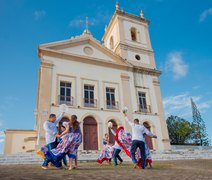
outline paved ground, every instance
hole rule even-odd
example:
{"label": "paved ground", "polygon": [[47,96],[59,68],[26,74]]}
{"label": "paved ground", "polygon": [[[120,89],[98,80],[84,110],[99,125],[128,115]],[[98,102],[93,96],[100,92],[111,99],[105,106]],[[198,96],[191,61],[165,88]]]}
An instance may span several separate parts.
{"label": "paved ground", "polygon": [[153,169],[148,169],[144,170],[138,169],[133,169],[131,164],[124,164],[116,168],[109,166],[105,164],[100,167],[99,165],[94,162],[84,163],[79,163],[79,169],[70,171],[64,169],[60,170],[53,168],[47,170],[43,170],[37,165],[16,165],[6,166],[0,165],[0,179],[12,179],[16,180],[21,179],[59,179],[78,179],[82,180],[87,179],[98,180],[110,180],[119,179],[128,180],[140,179],[155,180],[153,179],[162,180],[212,180],[212,160],[186,160],[184,161],[163,161],[153,162]]}

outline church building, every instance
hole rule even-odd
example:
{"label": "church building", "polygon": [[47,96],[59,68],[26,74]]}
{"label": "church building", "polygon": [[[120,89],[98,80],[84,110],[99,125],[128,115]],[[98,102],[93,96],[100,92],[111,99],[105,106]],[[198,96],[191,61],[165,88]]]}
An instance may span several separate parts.
{"label": "church building", "polygon": [[[45,144],[45,133],[43,129],[43,122],[48,119],[48,114],[53,113],[59,115],[59,108],[60,104],[66,104],[69,110],[61,121],[66,121],[72,114],[76,114],[80,123],[83,136],[83,142],[79,149],[84,150],[100,150],[102,147],[102,141],[105,133],[109,133],[111,144],[115,141],[108,128],[108,122],[112,122],[114,127],[123,126],[130,133],[131,129],[125,120],[121,111],[124,106],[128,107],[128,116],[132,119],[138,118],[149,130],[159,137],[156,139],[146,138],[149,148],[155,150],[170,150],[170,144],[161,95],[159,77],[161,72],[156,69],[154,54],[151,44],[148,28],[150,21],[145,18],[143,12],[138,16],[127,13],[120,9],[118,4],[116,4],[116,9],[108,25],[102,38],[103,44],[96,40],[87,27],[81,35],[65,40],[39,45],[38,50],[38,54],[40,61],[40,65],[38,77],[38,85],[36,121],[35,129],[30,135],[32,142],[34,139],[34,150]],[[6,130],[6,141],[5,146],[7,146],[7,132]],[[23,136],[25,140],[30,137]],[[11,129],[9,133],[11,136]],[[27,149],[27,143],[25,148]]]}

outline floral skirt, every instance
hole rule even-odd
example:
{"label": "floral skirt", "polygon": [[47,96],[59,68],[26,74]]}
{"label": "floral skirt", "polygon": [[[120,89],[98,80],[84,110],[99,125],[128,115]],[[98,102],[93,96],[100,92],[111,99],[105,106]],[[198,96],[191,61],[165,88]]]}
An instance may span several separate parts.
{"label": "floral skirt", "polygon": [[82,137],[81,133],[69,133],[63,136],[61,141],[57,146],[55,149],[49,150],[47,146],[45,146],[41,147],[41,151],[44,157],[50,161],[53,162],[51,163],[57,167],[61,166],[61,161],[66,154],[71,154],[73,158],[75,158],[77,153],[76,148],[78,148],[82,141]]}
{"label": "floral skirt", "polygon": [[[115,139],[117,143],[121,146],[123,150],[127,155],[127,156],[131,157],[130,151],[132,142],[132,137],[131,133],[125,132],[124,128],[123,127],[119,127],[116,132],[116,134]],[[150,164],[152,163],[152,159],[148,145],[147,145],[145,141],[145,147],[146,161],[146,165]],[[140,149],[138,148],[136,152],[136,158],[138,162],[139,165],[141,162],[141,158]]]}
{"label": "floral skirt", "polygon": [[109,160],[113,157],[113,153],[114,149],[112,146],[108,145],[104,145],[102,151],[101,149],[100,155],[96,161],[100,164],[104,163],[103,162],[103,161],[108,160]]}

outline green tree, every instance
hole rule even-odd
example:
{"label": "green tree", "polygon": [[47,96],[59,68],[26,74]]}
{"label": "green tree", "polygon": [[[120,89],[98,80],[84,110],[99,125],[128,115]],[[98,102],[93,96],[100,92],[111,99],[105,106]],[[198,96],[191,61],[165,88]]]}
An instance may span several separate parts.
{"label": "green tree", "polygon": [[196,105],[192,99],[191,97],[191,104],[192,108],[193,120],[192,125],[194,130],[193,137],[194,144],[203,146],[207,146],[210,145],[210,141],[207,136],[205,123],[201,116],[201,115]]}
{"label": "green tree", "polygon": [[184,119],[177,116],[171,116],[167,118],[167,124],[169,135],[171,142],[171,144],[176,145],[184,145],[190,143],[192,143],[191,142],[193,135],[193,128],[192,124],[188,121]]}

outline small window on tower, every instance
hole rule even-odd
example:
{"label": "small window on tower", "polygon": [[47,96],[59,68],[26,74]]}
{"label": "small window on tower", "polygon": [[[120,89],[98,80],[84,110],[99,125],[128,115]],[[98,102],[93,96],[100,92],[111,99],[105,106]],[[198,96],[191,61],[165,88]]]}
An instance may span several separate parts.
{"label": "small window on tower", "polygon": [[137,33],[136,28],[132,27],[134,28],[131,28],[130,32],[131,30],[131,38],[133,41],[137,41],[137,34],[136,36]]}
{"label": "small window on tower", "polygon": [[139,60],[141,59],[139,55],[135,55],[135,57],[138,61]]}
{"label": "small window on tower", "polygon": [[113,36],[111,36],[110,41],[110,49],[113,49],[114,47],[114,43]]}

